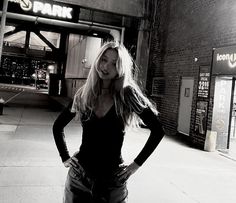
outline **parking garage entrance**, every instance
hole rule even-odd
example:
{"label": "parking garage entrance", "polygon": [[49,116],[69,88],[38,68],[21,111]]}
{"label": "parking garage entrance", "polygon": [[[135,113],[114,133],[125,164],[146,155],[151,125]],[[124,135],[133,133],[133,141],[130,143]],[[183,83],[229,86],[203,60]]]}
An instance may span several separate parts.
{"label": "parking garage entrance", "polygon": [[[139,20],[126,16],[125,18],[121,15],[79,7],[79,6],[45,0],[31,0],[23,1],[9,0],[8,5],[6,23],[4,34],[3,52],[0,67],[0,82],[25,85],[35,86],[35,88],[49,88],[49,93],[56,94],[64,92],[68,96],[72,96],[76,88],[83,83],[87,76],[94,54],[104,41],[112,39],[123,41],[125,37],[128,47],[132,47],[136,51]],[[124,26],[129,26],[133,28],[131,32],[127,32],[126,36],[123,35]],[[1,10],[2,5],[0,5],[0,17],[2,14]],[[65,89],[70,86],[75,89]],[[27,2],[25,5],[21,2]]]}
{"label": "parking garage entrance", "polygon": [[[36,1],[32,0],[22,1],[9,0],[8,3],[6,24],[4,30],[3,49],[0,67],[0,82],[3,83],[34,86],[36,89],[43,88],[47,89],[49,86],[50,75],[55,74],[59,74],[62,70],[65,59],[65,48],[67,33],[62,33],[62,29],[54,29],[59,25],[55,22],[55,26],[48,26],[48,22],[56,19],[67,22],[76,22],[76,15],[74,15],[78,8],[61,4],[53,4],[48,1]],[[40,22],[41,17],[44,19],[45,23]],[[0,11],[3,5],[0,5]]]}

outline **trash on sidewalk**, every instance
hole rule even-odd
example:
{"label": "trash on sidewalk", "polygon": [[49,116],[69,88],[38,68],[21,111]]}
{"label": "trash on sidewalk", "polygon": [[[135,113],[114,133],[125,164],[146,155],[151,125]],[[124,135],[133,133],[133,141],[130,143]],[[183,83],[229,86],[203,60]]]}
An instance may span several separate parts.
{"label": "trash on sidewalk", "polygon": [[5,102],[3,98],[0,98],[0,115],[4,114],[3,113],[3,109],[4,103]]}

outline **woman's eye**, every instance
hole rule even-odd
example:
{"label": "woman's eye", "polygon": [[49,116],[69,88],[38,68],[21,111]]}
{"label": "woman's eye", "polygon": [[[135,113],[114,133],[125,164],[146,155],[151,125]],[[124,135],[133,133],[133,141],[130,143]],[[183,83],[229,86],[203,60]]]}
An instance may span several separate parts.
{"label": "woman's eye", "polygon": [[101,58],[101,62],[106,62],[107,60],[105,58]]}

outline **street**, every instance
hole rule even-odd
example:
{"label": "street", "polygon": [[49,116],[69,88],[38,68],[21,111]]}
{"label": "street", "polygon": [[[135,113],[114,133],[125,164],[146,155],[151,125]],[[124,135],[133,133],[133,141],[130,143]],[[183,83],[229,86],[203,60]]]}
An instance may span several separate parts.
{"label": "street", "polygon": [[[67,172],[60,160],[53,138],[52,131],[52,124],[60,111],[52,108],[52,101],[48,95],[31,91],[18,91],[23,92],[10,101],[4,108],[3,115],[0,116],[0,203],[57,203],[62,202],[64,184]],[[232,203],[236,202],[235,187],[236,189],[236,162],[222,155],[218,152],[207,152],[192,148],[174,137],[166,136],[165,137],[152,155],[136,173],[130,179],[128,184],[129,194],[129,203],[136,203],[216,203],[221,202]],[[146,129],[129,129],[125,137],[125,143],[123,149],[123,157],[127,163],[133,160],[144,144],[148,136],[149,131]],[[66,127],[65,131],[67,143],[71,154],[79,149],[81,138],[81,126],[77,121],[73,121]],[[0,98],[15,95],[10,91],[0,90]]]}

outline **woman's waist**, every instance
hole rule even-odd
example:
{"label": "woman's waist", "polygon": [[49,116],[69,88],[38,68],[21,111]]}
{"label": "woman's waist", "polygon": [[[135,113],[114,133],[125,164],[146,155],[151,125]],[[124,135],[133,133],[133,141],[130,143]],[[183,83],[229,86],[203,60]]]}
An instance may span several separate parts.
{"label": "woman's waist", "polygon": [[79,152],[75,155],[81,165],[85,170],[85,171],[93,176],[95,175],[98,176],[109,176],[113,174],[119,167],[119,165],[123,163],[123,160],[121,156],[117,157],[113,157],[113,160],[111,157],[107,158],[108,157],[102,157],[90,156],[81,152]]}
{"label": "woman's waist", "polygon": [[117,146],[103,146],[99,147],[96,145],[88,145],[82,144],[78,153],[79,155],[87,159],[90,159],[96,161],[103,162],[111,162],[119,160],[121,156],[121,147]]}

